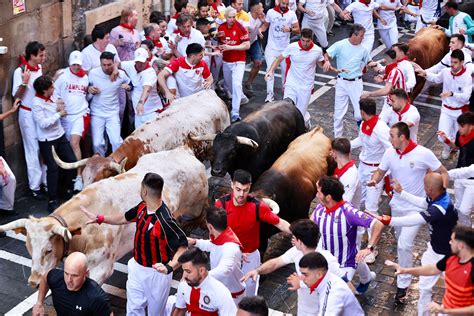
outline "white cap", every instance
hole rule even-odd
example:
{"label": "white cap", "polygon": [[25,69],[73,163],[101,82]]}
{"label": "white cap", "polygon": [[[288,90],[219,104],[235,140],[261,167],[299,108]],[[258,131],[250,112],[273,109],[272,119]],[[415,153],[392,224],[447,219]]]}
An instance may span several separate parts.
{"label": "white cap", "polygon": [[142,63],[146,62],[149,56],[148,51],[144,48],[141,47],[135,50],[134,59],[135,62],[142,62]]}
{"label": "white cap", "polygon": [[80,65],[82,66],[83,59],[82,57],[82,53],[79,51],[78,50],[71,52],[71,53],[69,57],[69,64],[70,66],[75,65]]}

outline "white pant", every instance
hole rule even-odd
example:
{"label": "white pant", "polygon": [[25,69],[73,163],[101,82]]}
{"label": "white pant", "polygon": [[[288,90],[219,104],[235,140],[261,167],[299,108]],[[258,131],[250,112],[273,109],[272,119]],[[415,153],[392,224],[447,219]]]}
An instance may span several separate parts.
{"label": "white pant", "polygon": [[[282,51],[272,50],[267,48],[264,55],[267,67],[267,73],[276,58],[281,55]],[[266,99],[271,101],[274,100],[274,75],[272,75],[266,82],[266,87],[267,95]],[[284,87],[286,71],[286,62],[284,58],[280,64],[281,72],[281,86]]]}
{"label": "white pant", "polygon": [[[413,254],[412,250],[413,246],[413,242],[421,225],[406,227],[394,227],[395,235],[397,242],[397,246],[398,262],[400,266],[405,268],[413,266]],[[392,216],[395,217],[410,215],[421,212],[422,210],[403,201],[399,198],[392,198],[390,205],[392,212]],[[402,274],[397,276],[397,288],[408,288],[411,282],[412,275],[408,274]],[[406,208],[410,206],[410,210]]]}
{"label": "white pant", "polygon": [[42,183],[46,184],[46,165],[40,161],[39,145],[38,142],[35,122],[31,111],[28,111],[23,109],[19,109],[19,124],[22,137],[28,176],[29,186],[30,190],[36,191],[40,189],[40,184]]}
{"label": "white pant", "polygon": [[308,111],[307,111],[309,104],[312,89],[299,88],[287,85],[286,84],[283,98],[290,98],[295,104],[298,109],[302,114],[304,116],[305,124],[309,123],[310,119],[310,115]]}
{"label": "white pant", "polygon": [[419,31],[422,28],[428,26],[421,21],[421,16],[422,16],[424,21],[428,23],[432,21],[436,21],[437,19],[435,16],[436,11],[428,13],[421,11],[420,9],[419,13],[420,15],[418,16],[415,31],[415,33]]}
{"label": "white pant", "polygon": [[0,175],[0,209],[5,210],[13,210],[15,194],[16,184],[16,179],[13,173],[3,157],[0,157],[0,161],[2,162],[7,174],[5,178]]}
{"label": "white pant", "polygon": [[[460,111],[455,111],[443,108],[442,108],[439,119],[439,123],[438,128],[439,131],[443,131],[450,140],[454,139],[458,130],[459,127],[457,121],[458,116],[462,114],[462,112]],[[443,147],[445,148],[449,148],[449,146],[448,145],[443,143]],[[442,138],[438,136],[438,141],[443,142]],[[447,113],[447,111],[450,111],[454,113],[452,113]],[[452,115],[455,113],[459,115]]]}
{"label": "white pant", "polygon": [[387,49],[389,49],[395,44],[398,42],[398,30],[397,26],[395,26],[390,28],[384,29],[378,29],[379,34],[382,41]]}
{"label": "white pant", "polygon": [[343,80],[342,78],[337,78],[336,86],[335,99],[334,122],[334,130],[335,138],[342,136],[343,130],[343,118],[347,111],[350,99],[352,104],[354,112],[354,116],[357,121],[361,121],[361,116],[360,111],[359,102],[363,89],[363,85],[362,78],[354,81]]}
{"label": "white pant", "polygon": [[474,180],[470,179],[457,179],[454,181],[455,201],[455,208],[457,209],[459,218],[459,223],[468,227],[472,227],[471,214],[474,208]]}
{"label": "white pant", "polygon": [[[440,276],[438,273],[438,275],[428,276],[420,276],[419,280],[419,284],[420,296],[418,302],[418,316],[429,316],[430,314],[427,309],[427,305],[431,302],[432,298],[432,289],[438,280]],[[427,249],[424,253],[421,259],[421,265],[423,266],[433,264],[435,264],[439,261],[446,255],[438,254],[432,249],[430,242],[427,242]]]}
{"label": "white pant", "polygon": [[358,173],[361,184],[362,182],[361,190],[361,194],[362,198],[361,205],[363,200],[365,204],[365,209],[371,213],[377,214],[378,209],[379,205],[379,201],[383,190],[383,184],[384,184],[383,180],[378,183],[375,187],[369,187],[365,184],[371,179],[373,172],[378,168],[375,166],[371,166],[367,165],[360,161],[358,168]]}
{"label": "white pant", "polygon": [[372,277],[370,273],[370,269],[367,264],[363,261],[362,262],[358,264],[356,269],[349,267],[340,268],[342,271],[346,273],[346,276],[349,281],[352,281],[353,277],[356,272],[359,274],[360,283],[365,284],[371,281]]}
{"label": "white pant", "polygon": [[222,56],[213,56],[211,57],[210,70],[211,71],[214,81],[214,85],[219,81],[219,77],[223,62]]}
{"label": "white pant", "polygon": [[332,5],[328,5],[327,8],[328,15],[324,17],[325,25],[325,27],[327,31],[328,32],[332,31],[333,25],[334,27],[335,17],[335,10]]}
{"label": "white pant", "polygon": [[325,16],[316,19],[308,19],[305,15],[303,18],[302,25],[301,29],[306,28],[307,28],[311,29],[316,36],[319,43],[322,48],[324,48],[328,47],[328,43],[325,24],[325,17],[327,15],[327,11],[326,10]]}
{"label": "white pant", "polygon": [[166,312],[166,305],[170,290],[172,278],[172,273],[167,275],[161,273],[152,268],[142,266],[136,262],[134,258],[131,258],[128,262],[128,277],[126,285],[127,301],[127,316],[144,315],[146,306],[148,310],[148,315],[164,316]]}
{"label": "white pant", "polygon": [[232,100],[232,104],[231,117],[233,118],[240,117],[240,105],[242,97],[243,97],[242,84],[245,68],[245,62],[227,62],[223,61],[223,70],[224,80],[227,87],[231,90]]}
{"label": "white pant", "polygon": [[[260,253],[258,249],[253,252],[248,254],[248,261],[250,262],[243,261],[242,267],[242,271],[244,275],[248,272],[257,269],[261,264]],[[256,281],[255,281],[251,278],[249,278],[246,282],[245,296],[253,296],[257,295],[258,289],[259,279],[260,277],[258,276]]]}
{"label": "white pant", "polygon": [[374,40],[374,31],[370,32],[372,33],[365,33],[364,36],[363,40],[361,44],[362,46],[366,48],[366,49],[369,53],[370,54],[373,48]]}
{"label": "white pant", "polygon": [[158,113],[156,112],[150,112],[150,113],[139,115],[135,113],[135,129],[137,129],[143,124],[154,119],[158,116]]}
{"label": "white pant", "polygon": [[98,153],[102,156],[105,156],[107,146],[106,145],[104,135],[105,130],[112,147],[112,151],[114,151],[121,145],[123,141],[120,135],[121,130],[120,125],[120,119],[118,114],[112,114],[109,117],[91,116],[91,129],[92,135],[93,149],[94,153]]}

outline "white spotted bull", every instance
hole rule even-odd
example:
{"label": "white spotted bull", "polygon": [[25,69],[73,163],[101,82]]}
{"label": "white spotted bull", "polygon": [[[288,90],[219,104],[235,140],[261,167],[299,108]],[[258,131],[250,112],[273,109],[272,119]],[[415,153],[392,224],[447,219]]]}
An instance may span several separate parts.
{"label": "white spotted bull", "polygon": [[30,217],[11,222],[0,227],[0,232],[12,230],[26,235],[26,246],[32,258],[31,274],[28,280],[30,286],[34,287],[38,286],[41,276],[57,265],[68,252],[78,251],[87,255],[90,271],[90,277],[101,284],[113,273],[113,263],[133,249],[133,234],[135,230],[135,223],[119,226],[103,224],[99,226],[98,224],[84,225],[88,220],[79,208],[83,206],[93,213],[108,215],[125,212],[140,202],[140,185],[145,173],[154,172],[160,174],[164,180],[163,199],[173,214],[175,218],[185,214],[190,217],[195,217],[199,216],[207,202],[208,186],[204,165],[195,158],[191,150],[182,146],[174,150],[145,155],[141,157],[136,166],[123,174],[93,183],[59,208],[49,216],[41,218]]}

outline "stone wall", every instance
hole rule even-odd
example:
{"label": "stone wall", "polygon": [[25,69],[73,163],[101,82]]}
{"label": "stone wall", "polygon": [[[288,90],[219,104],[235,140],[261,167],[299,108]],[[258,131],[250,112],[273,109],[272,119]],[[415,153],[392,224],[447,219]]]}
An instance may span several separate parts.
{"label": "stone wall", "polygon": [[[0,109],[2,113],[11,108],[12,103],[11,90],[12,76],[13,72],[18,65],[18,57],[23,51],[27,43],[34,40],[40,41],[46,46],[47,54],[46,61],[43,66],[45,74],[53,74],[58,68],[66,66],[67,57],[73,49],[82,49],[84,36],[90,33],[95,24],[101,23],[117,17],[125,6],[133,5],[139,13],[139,27],[148,20],[149,14],[152,10],[162,10],[162,0],[121,0],[117,1],[109,0],[26,0],[26,12],[13,17],[12,1],[2,1],[0,13],[0,37],[4,39],[0,45],[8,46],[8,53],[0,56]],[[17,120],[17,113],[0,124],[1,129],[3,124],[3,145],[0,139],[0,154],[5,153],[6,159],[17,177],[18,185],[18,193],[27,189],[26,167],[23,153],[21,137]]]}

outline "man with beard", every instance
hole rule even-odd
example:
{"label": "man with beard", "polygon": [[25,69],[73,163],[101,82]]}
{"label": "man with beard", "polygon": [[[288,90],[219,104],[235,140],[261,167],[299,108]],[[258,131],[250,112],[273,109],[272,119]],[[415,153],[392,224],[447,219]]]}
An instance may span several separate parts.
{"label": "man with beard", "polygon": [[197,248],[193,248],[186,251],[179,257],[178,262],[182,265],[183,271],[183,278],[178,287],[175,307],[171,316],[198,315],[235,315],[237,311],[236,307],[230,292],[225,286],[210,275],[207,267],[209,263],[208,257],[204,252]]}

